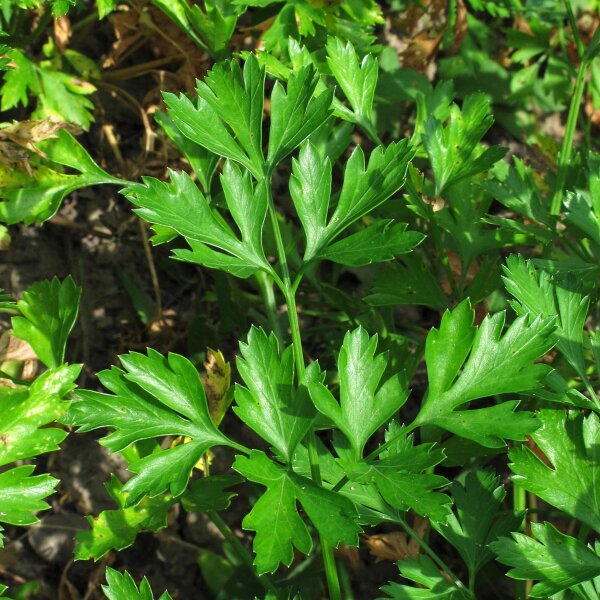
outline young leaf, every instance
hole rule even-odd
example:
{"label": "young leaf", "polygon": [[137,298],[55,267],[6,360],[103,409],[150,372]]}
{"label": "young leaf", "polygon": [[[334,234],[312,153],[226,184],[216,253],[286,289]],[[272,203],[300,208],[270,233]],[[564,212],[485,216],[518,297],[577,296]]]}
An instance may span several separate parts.
{"label": "young leaf", "polygon": [[68,337],[77,319],[81,290],[70,276],[61,282],[56,277],[51,281],[44,281],[33,284],[23,293],[22,299],[18,301],[17,307],[22,316],[13,317],[12,325],[15,336],[28,342],[34,350],[39,359],[49,368],[56,368],[64,363],[66,345]]}
{"label": "young leaf", "polygon": [[[287,347],[280,355],[278,339],[273,332],[268,337],[264,331],[253,327],[248,336],[248,342],[239,344],[242,357],[237,359],[238,370],[246,386],[236,385],[235,398],[237,405],[233,410],[245,423],[276,448],[281,457],[290,463],[295,448],[308,432],[315,417],[315,411],[304,388],[297,390],[294,386],[294,360],[291,346]],[[307,373],[310,380],[317,381],[319,372],[313,368]]]}
{"label": "young leaf", "polygon": [[596,437],[600,429],[600,420],[594,412],[585,418],[581,412],[567,415],[563,410],[544,409],[538,414],[543,426],[531,435],[533,439],[542,453],[547,457],[550,465],[545,464],[536,454],[524,447],[515,447],[508,453],[511,461],[510,467],[514,474],[513,479],[517,484],[571,516],[585,523],[600,533],[600,464],[598,460],[597,448],[592,442]]}
{"label": "young leaf", "polygon": [[[31,165],[31,173],[12,169],[0,165],[0,197],[7,201],[0,202],[0,220],[8,224],[23,222],[27,225],[37,222],[42,222],[52,217],[58,210],[64,198],[72,192],[80,188],[109,183],[121,185],[123,181],[111,176],[100,168],[91,158],[87,152],[67,130],[58,130],[55,137],[36,143],[36,147],[48,158],[47,164]],[[76,175],[59,172],[52,163],[73,168],[81,174]]]}
{"label": "young leaf", "polygon": [[320,77],[312,65],[307,65],[289,74],[286,91],[279,82],[275,83],[271,95],[271,115],[267,162],[269,169],[273,169],[311,134],[319,128],[330,116],[330,107],[333,95],[332,88],[322,92],[317,96],[314,95]]}
{"label": "young leaf", "polygon": [[345,335],[338,359],[338,369],[340,381],[340,403],[322,383],[314,382],[307,384],[313,402],[319,411],[328,417],[345,434],[353,449],[354,458],[357,462],[362,458],[363,450],[367,441],[376,430],[387,422],[401,407],[407,399],[408,393],[405,386],[397,375],[382,383],[382,378],[387,366],[387,356],[383,354],[375,355],[377,344],[377,336],[370,337],[366,331],[360,327]]}
{"label": "young leaf", "polygon": [[370,54],[364,57],[360,64],[355,50],[350,42],[343,43],[339,38],[329,38],[327,45],[327,62],[335,78],[354,111],[354,115],[350,114],[352,120],[361,124],[370,124],[373,116],[373,101],[378,78],[378,67],[376,59]]}
{"label": "young leaf", "polygon": [[114,367],[97,375],[101,383],[112,395],[86,390],[78,392],[79,401],[73,403],[62,421],[78,427],[81,432],[107,427],[115,430],[100,442],[113,452],[122,451],[134,442],[169,435],[188,437],[191,441],[163,450],[159,449],[145,457],[134,461],[129,468],[135,475],[122,487],[127,496],[124,507],[132,506],[145,496],[156,497],[168,489],[175,498],[184,492],[192,469],[201,457],[211,446],[222,445],[241,448],[219,431],[212,422],[200,376],[193,364],[181,355],[169,354],[167,358],[150,348],[146,355],[133,352],[120,357],[124,370]]}
{"label": "young leaf", "polygon": [[246,478],[267,487],[267,491],[260,497],[242,523],[243,527],[256,532],[254,541],[255,563],[258,573],[275,572],[281,563],[289,567],[294,557],[294,547],[306,555],[312,549],[312,540],[306,524],[298,512],[298,502],[322,538],[335,548],[341,543],[353,546],[358,545],[358,535],[361,530],[356,521],[358,516],[353,503],[342,495],[326,490],[316,485],[309,479],[297,475],[272,461],[262,452],[253,449],[249,457],[237,456],[233,468]]}
{"label": "young leaf", "polygon": [[[130,201],[140,207],[134,211],[150,223],[168,227],[185,237],[193,250],[178,250],[174,252],[177,258],[232,272],[240,276],[248,276],[258,269],[270,269],[262,247],[262,230],[267,208],[267,202],[263,183],[254,188],[247,172],[244,176],[236,165],[226,162],[221,179],[227,205],[241,233],[241,241],[229,226],[210,206],[207,200],[186,172],[170,171],[171,184],[152,178],[143,178],[144,184],[132,184],[122,192]],[[207,246],[214,247],[224,252],[216,252]]]}
{"label": "young leaf", "polygon": [[508,535],[512,531],[517,530],[524,516],[508,512],[499,512],[506,493],[505,488],[499,482],[499,478],[489,471],[478,470],[474,473],[469,473],[466,477],[464,486],[456,480],[452,483],[451,490],[457,512],[452,512],[445,523],[433,523],[433,525],[450,544],[458,551],[468,568],[470,581],[473,581],[476,575],[494,556],[487,546],[499,537]]}
{"label": "young leaf", "polygon": [[520,533],[512,533],[514,540],[503,538],[491,544],[492,550],[497,554],[499,562],[512,567],[508,574],[512,578],[522,580],[537,580],[529,595],[533,598],[547,598],[580,583],[591,579],[600,575],[600,556],[577,539],[559,532],[551,523],[531,523],[532,534],[536,539]]}
{"label": "young leaf", "polygon": [[481,152],[478,151],[479,143],[493,123],[493,117],[489,114],[489,100],[482,92],[465,97],[461,111],[456,105],[452,105],[448,124],[445,126],[432,115],[425,125],[425,131],[422,135],[423,142],[431,163],[435,181],[435,192],[437,196],[442,195],[450,185],[488,170],[505,155],[507,150],[496,145]]}
{"label": "young leaf", "polygon": [[382,220],[366,228],[348,236],[328,246],[320,253],[320,257],[334,262],[353,267],[359,267],[381,262],[393,260],[396,256],[410,252],[424,240],[424,235],[414,231],[406,231],[407,225],[403,223],[393,224],[392,220]]}
{"label": "young leaf", "polygon": [[[486,317],[478,328],[473,326],[474,313],[467,299],[453,310],[445,312],[439,330],[432,329],[427,337],[425,353],[429,380],[429,389],[415,422],[420,425],[435,424],[482,444],[497,448],[498,423],[481,418],[475,418],[473,423],[469,423],[470,411],[464,410],[452,415],[456,408],[473,400],[501,394],[526,392],[541,387],[541,382],[550,370],[549,366],[533,362],[550,350],[553,344],[552,338],[553,320],[539,317],[528,323],[526,316],[517,318],[502,337],[505,314],[501,313]],[[526,419],[512,414],[505,407],[503,414],[510,419],[502,425],[502,434],[508,439],[521,440],[537,426],[531,415]]]}
{"label": "young leaf", "polygon": [[[144,577],[138,589],[131,575],[127,572],[121,573],[107,566],[106,575],[107,585],[102,585],[102,589],[105,595],[108,600],[154,600],[154,596],[148,580]],[[173,600],[166,590],[157,600]]]}
{"label": "young leaf", "polygon": [[449,512],[451,501],[447,495],[434,491],[448,484],[447,478],[426,472],[444,460],[444,452],[434,448],[433,444],[422,444],[414,447],[412,436],[405,436],[398,439],[391,450],[376,460],[369,463],[342,463],[350,479],[360,483],[374,483],[385,501],[394,508],[402,511],[413,510],[419,515],[444,522]]}
{"label": "young leaf", "polygon": [[586,365],[583,354],[584,325],[588,315],[589,298],[582,293],[575,277],[569,274],[553,278],[545,271],[537,271],[530,260],[526,262],[521,255],[511,255],[506,261],[504,282],[507,291],[515,297],[517,301],[510,304],[519,315],[528,313],[532,316],[551,317],[558,317],[556,322],[557,328],[556,332],[558,339],[557,348],[581,378],[587,382]]}
{"label": "young leaf", "polygon": [[111,550],[121,550],[132,545],[140,531],[157,531],[167,526],[167,514],[175,499],[164,495],[153,498],[144,498],[135,506],[125,507],[126,496],[123,492],[121,482],[113,475],[111,480],[106,486],[111,496],[118,504],[118,509],[102,511],[98,517],[86,517],[90,525],[90,530],[80,532],[75,538],[77,543],[74,552],[75,560],[99,559]]}

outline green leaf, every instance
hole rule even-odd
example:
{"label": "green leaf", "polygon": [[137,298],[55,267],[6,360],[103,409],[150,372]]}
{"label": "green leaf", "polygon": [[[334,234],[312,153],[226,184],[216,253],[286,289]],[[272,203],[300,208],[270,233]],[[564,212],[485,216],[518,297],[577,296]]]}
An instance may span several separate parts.
{"label": "green leaf", "polygon": [[210,104],[202,98],[198,97],[196,105],[186,96],[182,94],[178,96],[171,93],[163,92],[163,98],[168,110],[168,114],[182,134],[194,142],[204,147],[211,152],[238,162],[252,172],[255,177],[260,177],[261,173],[255,171],[250,160],[237,143],[231,133]]}
{"label": "green leaf", "polygon": [[[246,386],[236,385],[235,395],[236,405],[233,410],[243,421],[264,439],[274,446],[285,461],[290,462],[295,448],[308,432],[316,414],[304,387],[297,390],[294,386],[294,361],[292,347],[287,347],[280,355],[278,339],[273,332],[268,336],[263,330],[253,327],[248,334],[248,343],[240,343],[241,358],[236,359],[238,370]],[[319,378],[318,366],[307,371],[307,380],[316,382]]]}
{"label": "green leaf", "polygon": [[334,90],[328,89],[315,96],[315,91],[319,80],[319,76],[313,65],[307,65],[293,72],[288,79],[286,91],[278,81],[274,85],[271,95],[270,104],[271,118],[267,161],[269,169],[274,169],[278,164],[326,121],[331,113],[330,108]]}
{"label": "green leaf", "polygon": [[19,460],[26,460],[46,452],[57,450],[68,433],[62,429],[44,426],[55,421],[69,406],[63,399],[75,386],[75,381],[81,370],[81,365],[62,366],[49,370],[40,375],[28,388],[21,386],[13,388],[0,386],[0,409],[2,416],[0,427],[0,466]]}
{"label": "green leaf", "polygon": [[493,118],[489,113],[489,101],[484,93],[477,93],[466,97],[461,110],[454,103],[451,107],[449,121],[445,127],[432,114],[426,124],[422,139],[431,163],[435,181],[435,195],[440,196],[449,187],[457,182],[474,176],[489,169],[506,154],[506,149],[496,146],[480,151],[479,143],[493,123]]}
{"label": "green leaf", "polygon": [[540,423],[532,412],[526,411],[517,411],[519,400],[510,401],[506,400],[494,406],[477,409],[461,410],[446,413],[435,418],[436,425],[459,436],[470,439],[487,448],[506,448],[506,440],[526,441],[528,435],[539,427]]}
{"label": "green leaf", "polygon": [[356,522],[357,513],[353,503],[342,495],[324,489],[316,485],[309,479],[297,475],[272,461],[262,452],[253,450],[248,457],[237,455],[233,468],[246,478],[267,487],[267,491],[260,497],[242,523],[243,527],[256,532],[253,546],[256,554],[255,565],[259,574],[275,572],[281,563],[289,567],[294,557],[294,547],[304,554],[308,554],[312,547],[312,540],[306,524],[298,513],[298,503],[324,540],[335,548],[341,543],[353,546],[358,546],[358,534],[361,530]]}
{"label": "green leaf", "polygon": [[551,317],[558,317],[556,321],[558,341],[557,348],[581,378],[587,382],[586,363],[583,354],[583,342],[585,322],[588,316],[589,298],[582,293],[578,282],[574,275],[568,274],[553,277],[545,271],[537,271],[531,261],[526,261],[521,255],[513,255],[507,258],[503,279],[507,290],[517,301],[510,304],[519,315],[528,313],[532,316]]}
{"label": "green leaf", "polygon": [[186,157],[199,181],[202,191],[206,194],[210,193],[211,183],[219,161],[219,156],[215,154],[183,135],[175,125],[170,116],[161,111],[157,111],[155,115],[155,119],[168,137],[182,153]]}
{"label": "green leaf", "polygon": [[15,336],[29,343],[41,361],[49,368],[56,368],[64,363],[67,339],[77,319],[81,290],[70,276],[61,281],[56,277],[51,281],[44,281],[33,284],[23,293],[22,299],[18,301],[17,307],[22,316],[13,317],[12,325]]}
{"label": "green leaf", "polygon": [[19,105],[28,106],[30,93],[38,98],[38,106],[33,114],[33,118],[52,118],[73,123],[87,130],[93,121],[92,111],[95,105],[86,97],[97,90],[94,86],[62,71],[52,69],[49,62],[39,65],[32,61],[22,52],[16,49],[10,49],[8,55],[15,66],[4,74],[4,84],[0,90],[1,104],[1,111],[7,111]]}
{"label": "green leaf", "polygon": [[586,191],[578,191],[572,192],[568,192],[566,201],[564,203],[567,209],[565,216],[568,221],[581,231],[592,241],[600,247],[600,219],[597,211],[597,207],[590,196]]}
{"label": "green leaf", "polygon": [[235,137],[238,144],[243,150],[249,161],[249,169],[258,179],[262,175],[264,162],[262,150],[262,126],[265,74],[264,67],[260,67],[255,55],[251,54],[245,61],[243,77],[238,63],[234,61],[226,61],[215,65],[202,81],[197,81],[197,89],[199,100],[203,100],[214,112],[222,123],[226,124]]}
{"label": "green leaf", "polygon": [[426,472],[444,460],[444,453],[439,449],[435,449],[433,444],[421,444],[414,447],[412,436],[400,436],[394,443],[393,448],[376,460],[369,463],[342,463],[349,478],[359,483],[374,483],[385,501],[394,508],[403,511],[411,509],[420,515],[438,521],[445,521],[450,509],[451,500],[447,495],[434,491],[448,484],[448,480],[441,476]]}
{"label": "green leaf", "polygon": [[298,158],[292,159],[292,173],[289,183],[291,197],[304,230],[306,239],[305,258],[316,255],[321,244],[321,240],[325,234],[332,182],[332,170],[330,158],[322,156],[312,142],[308,141],[301,146]]}
{"label": "green leaf", "polygon": [[456,511],[451,513],[445,523],[432,523],[440,533],[459,553],[468,568],[470,581],[473,581],[476,575],[494,556],[488,546],[499,537],[509,535],[510,532],[518,529],[524,517],[509,511],[500,512],[507,490],[499,482],[499,478],[489,471],[479,470],[466,475],[464,485],[455,480],[450,488],[455,503]]}
{"label": "green leaf", "polygon": [[597,447],[594,442],[600,431],[599,417],[594,412],[585,418],[581,412],[566,414],[561,410],[542,409],[538,414],[543,426],[531,435],[540,450],[546,457],[549,464],[544,462],[530,450],[524,447],[515,447],[508,453],[511,461],[510,467],[514,474],[513,479],[517,484],[545,501],[600,532],[600,462]]}
{"label": "green leaf", "polygon": [[508,208],[532,220],[545,225],[551,226],[552,222],[547,205],[540,193],[535,182],[534,175],[531,168],[527,167],[518,157],[513,156],[514,167],[510,167],[507,175],[501,182],[497,181],[488,182],[484,187],[500,202]]}
{"label": "green leaf", "polygon": [[193,4],[188,11],[188,18],[205,42],[213,56],[218,57],[224,55],[227,51],[230,40],[234,32],[238,17],[238,9],[227,0],[205,0],[205,13],[199,5]]}
{"label": "green leaf", "polygon": [[[23,386],[9,387],[0,387],[0,407],[3,417],[0,427],[0,467],[16,461],[30,459],[40,454],[57,450],[61,441],[66,437],[67,432],[61,429],[44,426],[56,420],[69,405],[62,398],[75,387],[74,382],[82,368],[78,365],[64,366],[51,370],[40,375],[27,389]],[[48,475],[30,476],[34,469],[34,465],[25,465],[3,471],[0,475],[0,522],[18,525],[34,524],[38,520],[32,513],[50,508],[43,499],[53,492],[58,480]],[[2,530],[0,526],[0,547],[2,547]]]}
{"label": "green leaf", "polygon": [[106,485],[111,496],[118,504],[118,509],[102,511],[98,517],[86,517],[92,529],[77,533],[74,554],[75,560],[99,559],[111,550],[121,550],[132,545],[140,531],[150,531],[154,532],[167,526],[167,516],[174,499],[169,496],[158,496],[154,498],[144,498],[135,506],[125,507],[126,497],[122,490],[122,483],[113,475],[111,481]]}
{"label": "green leaf", "polygon": [[350,225],[380,205],[404,185],[408,163],[413,155],[407,139],[397,143],[392,143],[386,148],[379,146],[372,152],[366,167],[364,154],[360,146],[356,147],[346,164],[343,184],[337,205],[327,224],[327,218],[331,188],[331,166],[328,158],[323,159],[314,146],[308,143],[302,148],[299,158],[293,165],[293,174],[290,180],[290,192],[305,231],[307,245],[303,259],[308,262],[316,257],[343,231]]}
{"label": "green leaf", "polygon": [[[142,579],[139,590],[131,576],[128,572],[121,573],[107,566],[106,575],[107,585],[102,585],[103,592],[108,600],[154,600],[154,596],[149,583],[146,577]],[[157,600],[173,600],[166,590]]]}
{"label": "green leaf", "polygon": [[393,376],[382,382],[382,378],[386,370],[388,361],[386,353],[375,356],[377,344],[377,336],[370,337],[364,328],[360,327],[346,334],[338,358],[338,368],[340,383],[340,403],[336,400],[329,390],[320,382],[312,382],[307,385],[313,402],[319,411],[328,417],[345,434],[353,449],[354,459],[358,461],[362,458],[364,446],[373,433],[388,422],[391,418],[404,404],[408,395],[406,387],[399,376]]}
{"label": "green leaf", "polygon": [[[187,173],[170,171],[171,184],[152,178],[143,178],[143,184],[132,184],[122,192],[130,201],[140,207],[134,211],[150,223],[171,228],[186,238],[192,250],[177,250],[173,253],[179,259],[199,263],[212,268],[218,268],[247,276],[259,269],[271,269],[262,249],[262,230],[267,208],[267,201],[264,184],[260,184],[254,189],[248,173],[242,174],[238,167],[226,161],[221,180],[228,208],[241,233],[241,241],[223,218],[211,208],[207,200]],[[214,247],[223,252],[216,252],[208,246]]]}
{"label": "green leaf", "polygon": [[354,121],[361,123],[370,123],[373,116],[373,103],[378,77],[378,67],[376,59],[370,54],[364,57],[360,64],[355,50],[350,42],[343,43],[339,38],[329,38],[327,44],[327,62],[332,73],[350,104],[355,114]]}
{"label": "green leaf", "polygon": [[348,236],[326,247],[320,254],[320,258],[324,258],[334,262],[353,267],[366,266],[370,264],[393,260],[396,256],[410,252],[425,239],[424,235],[414,231],[406,231],[407,224],[401,223],[394,224],[392,220],[382,220],[366,228]]}
{"label": "green leaf", "polygon": [[134,352],[119,357],[125,370],[114,367],[98,374],[99,381],[113,394],[84,390],[78,392],[79,401],[74,402],[63,419],[65,423],[77,426],[81,432],[107,427],[114,430],[100,442],[113,452],[118,452],[139,441],[168,435],[189,437],[190,441],[164,450],[159,448],[144,458],[134,460],[129,468],[135,475],[122,487],[127,496],[125,506],[132,506],[144,496],[156,497],[167,490],[176,498],[185,491],[191,471],[201,457],[211,446],[222,445],[241,448],[215,428],[210,416],[205,393],[198,371],[190,361],[178,354],[169,354],[167,358],[150,348],[146,355]]}
{"label": "green leaf", "polygon": [[[9,51],[10,51],[10,47],[4,44],[0,44],[0,71],[7,71],[12,69],[11,63],[11,59],[7,56]],[[0,590],[1,592],[1,587]]]}
{"label": "green leaf", "polygon": [[183,32],[189,37],[202,49],[207,52],[210,50],[203,41],[196,33],[190,22],[190,8],[187,0],[152,0],[152,3],[156,6],[176,24],[180,27]]}
{"label": "green leaf", "polygon": [[474,312],[466,299],[453,310],[444,312],[440,329],[432,329],[427,337],[425,354],[428,374],[429,389],[414,424],[434,424],[478,442],[483,445],[490,443],[497,447],[496,439],[500,433],[510,439],[521,439],[535,428],[536,424],[529,414],[525,420],[522,413],[513,416],[511,412],[517,405],[513,402],[502,410],[497,408],[488,414],[498,416],[498,412],[510,419],[503,424],[501,429],[493,422],[487,421],[475,412],[474,422],[469,423],[470,411],[463,410],[450,417],[450,413],[460,406],[475,400],[501,394],[518,393],[534,390],[541,387],[541,382],[550,370],[549,366],[534,362],[552,348],[553,320],[539,317],[529,323],[526,316],[518,317],[503,335],[505,312],[485,317],[478,329],[473,324]]}
{"label": "green leaf", "polygon": [[[37,222],[43,222],[54,216],[66,196],[77,189],[108,183],[121,185],[123,181],[111,176],[100,168],[91,158],[87,152],[68,131],[63,129],[56,132],[56,137],[39,142],[35,145],[47,156],[48,164],[31,164],[31,174],[0,165],[0,197],[7,201],[0,202],[0,220],[8,224],[23,222],[27,225]],[[66,166],[79,171],[78,175],[61,173],[57,169],[57,165]]]}
{"label": "green leaf", "polygon": [[117,0],[97,0],[98,13],[99,19],[102,19],[109,14],[115,10],[117,5]]}
{"label": "green leaf", "polygon": [[241,478],[231,475],[212,475],[195,480],[182,498],[182,505],[187,512],[197,512],[218,511],[227,509],[231,503],[231,499],[238,494],[225,489],[242,482]]}
{"label": "green leaf", "polygon": [[[351,224],[370,212],[384,202],[404,185],[408,165],[413,156],[413,152],[407,139],[397,143],[393,143],[385,148],[381,146],[374,149],[369,158],[368,164],[365,169],[365,158],[362,150],[358,145],[348,159],[344,172],[344,180],[338,203],[330,219],[324,235],[322,246],[329,243]],[[306,260],[313,257],[305,257]]]}
{"label": "green leaf", "polygon": [[43,499],[53,493],[58,480],[47,474],[33,476],[31,475],[35,467],[31,465],[23,465],[0,473],[0,522],[21,526],[30,525],[39,521],[33,513],[43,510],[47,510],[49,506]]}
{"label": "green leaf", "polygon": [[400,584],[392,582],[380,588],[387,594],[386,598],[391,598],[395,600],[465,600],[472,598],[465,590],[461,591],[444,577],[438,568],[428,556],[419,556],[419,560],[407,559],[397,563],[401,574],[405,578],[419,585],[419,588]]}
{"label": "green leaf", "polygon": [[520,533],[512,533],[514,540],[503,538],[490,545],[498,557],[499,562],[512,567],[508,574],[512,578],[522,580],[538,580],[529,594],[532,598],[547,598],[577,584],[591,579],[600,575],[600,557],[592,550],[577,539],[559,532],[551,523],[531,523],[531,529],[535,539]]}
{"label": "green leaf", "polygon": [[169,111],[169,116],[183,135],[212,152],[240,163],[244,166],[258,179],[263,178],[265,165],[262,149],[262,125],[265,73],[255,56],[251,54],[246,60],[242,77],[239,65],[233,61],[217,64],[207,75],[204,80],[197,83],[198,96],[196,106],[184,95],[176,96],[169,93],[164,93],[164,99]]}

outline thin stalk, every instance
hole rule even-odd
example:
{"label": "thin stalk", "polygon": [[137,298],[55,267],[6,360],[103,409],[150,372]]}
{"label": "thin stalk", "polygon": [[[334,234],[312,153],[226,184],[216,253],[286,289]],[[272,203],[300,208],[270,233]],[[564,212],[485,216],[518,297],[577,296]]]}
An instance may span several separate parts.
{"label": "thin stalk", "polygon": [[220,516],[217,511],[207,511],[207,516],[219,530],[224,537],[230,544],[240,559],[247,567],[261,585],[268,591],[273,593],[277,592],[276,588],[267,576],[258,574],[255,569],[252,557],[246,548],[235,535],[229,526]]}
{"label": "thin stalk", "polygon": [[417,533],[408,523],[404,518],[399,515],[396,515],[396,520],[405,530],[419,545],[422,549],[438,566],[442,570],[452,579],[452,582],[455,587],[468,593],[474,600],[475,598],[474,594],[470,592],[463,583],[453,572],[450,568],[429,545],[425,540],[420,537]]}
{"label": "thin stalk", "polygon": [[[526,493],[525,489],[513,482],[513,509],[520,512],[527,510]],[[528,595],[527,593],[528,581],[526,580],[515,580],[515,600],[526,600]]]}
{"label": "thin stalk", "polygon": [[571,160],[573,141],[575,131],[586,79],[587,71],[590,63],[586,60],[581,60],[577,74],[575,90],[571,100],[564,137],[559,157],[557,174],[550,212],[555,216],[559,215],[563,196],[563,190],[566,180],[568,167]]}
{"label": "thin stalk", "polygon": [[277,303],[273,287],[273,279],[268,274],[263,271],[259,271],[256,275],[256,279],[261,291],[264,304],[267,310],[267,316],[272,330],[276,335],[279,340],[283,340],[283,337],[279,320],[277,317]]}
{"label": "thin stalk", "polygon": [[[304,376],[305,368],[300,330],[295,297],[295,291],[299,282],[292,284],[283,241],[273,201],[270,177],[266,177],[266,186],[268,198],[268,209],[275,240],[282,278],[278,284],[282,284],[281,289],[287,305],[289,321],[298,381],[302,381]],[[321,535],[320,540],[326,577],[329,590],[329,596],[331,600],[342,600],[340,585],[332,547]],[[312,428],[308,435],[308,451],[312,480],[321,487],[322,482],[316,445],[316,436]]]}

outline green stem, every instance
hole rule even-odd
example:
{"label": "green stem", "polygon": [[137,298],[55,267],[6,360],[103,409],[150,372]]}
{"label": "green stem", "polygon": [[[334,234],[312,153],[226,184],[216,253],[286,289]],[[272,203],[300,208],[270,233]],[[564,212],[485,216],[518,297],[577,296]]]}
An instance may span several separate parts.
{"label": "green stem", "polygon": [[254,566],[252,557],[247,549],[235,535],[229,526],[220,516],[216,511],[208,511],[206,514],[219,530],[224,537],[230,544],[242,562],[247,566],[251,573],[255,576],[257,580],[267,591],[275,593],[278,591],[266,575],[258,575]]}
{"label": "green stem", "polygon": [[273,286],[273,279],[268,274],[263,271],[259,271],[256,275],[256,279],[260,287],[267,313],[269,324],[279,340],[283,340],[283,336],[279,320],[277,316],[277,304]]}
{"label": "green stem", "polygon": [[579,111],[584,89],[587,72],[589,65],[589,61],[585,60],[581,60],[577,74],[575,90],[571,100],[564,137],[559,157],[557,175],[551,205],[550,211],[552,215],[559,215],[563,196],[564,187],[566,180],[568,167],[571,159],[573,142]]}
{"label": "green stem", "polygon": [[[513,482],[513,507],[515,511],[522,512],[527,510],[526,493],[525,489]],[[527,592],[528,580],[515,580],[515,600],[527,600]]]}
{"label": "green stem", "polygon": [[[295,297],[295,292],[299,281],[292,284],[280,227],[277,219],[277,215],[273,201],[270,177],[267,176],[265,181],[268,197],[268,209],[275,240],[282,277],[280,281],[276,281],[280,287],[286,301],[298,381],[303,381],[305,368],[300,330]],[[320,540],[326,577],[329,590],[329,596],[331,600],[342,600],[341,591],[333,550],[325,538],[320,535]],[[309,458],[312,478],[317,485],[322,486],[315,432],[311,429],[307,437]]]}

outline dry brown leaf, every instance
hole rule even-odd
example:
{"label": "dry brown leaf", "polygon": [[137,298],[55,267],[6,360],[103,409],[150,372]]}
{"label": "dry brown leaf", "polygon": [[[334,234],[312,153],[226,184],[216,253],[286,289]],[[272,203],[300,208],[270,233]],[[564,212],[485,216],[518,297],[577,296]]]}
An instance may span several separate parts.
{"label": "dry brown leaf", "polygon": [[34,145],[38,142],[56,137],[56,132],[61,129],[66,129],[74,133],[79,133],[80,129],[68,123],[54,121],[50,119],[34,120],[15,121],[11,124],[0,129],[0,163],[12,169],[19,168],[31,174],[31,169],[29,163],[29,155],[21,149],[23,148],[46,159],[45,154]]}
{"label": "dry brown leaf", "polygon": [[71,24],[68,15],[64,15],[54,20],[54,37],[56,46],[60,53],[63,54],[68,45],[72,35]]}
{"label": "dry brown leaf", "polygon": [[[397,51],[403,66],[412,68],[424,72],[433,63],[449,25],[448,4],[447,0],[425,0],[420,3],[412,3],[404,10],[391,17],[386,24],[386,35],[388,43]],[[467,12],[463,0],[457,0],[456,5],[456,17],[453,26],[453,45],[449,52],[454,53],[458,51],[466,35],[467,29]]]}
{"label": "dry brown leaf", "polygon": [[[364,537],[370,552],[376,559],[376,563],[384,560],[395,561],[402,560],[406,558],[410,558],[417,559],[420,552],[420,544],[414,539],[409,537],[405,531],[396,531]],[[424,538],[429,528],[429,520],[420,516],[416,515],[413,524],[413,529],[422,540]]]}
{"label": "dry brown leaf", "polygon": [[207,354],[207,359],[204,363],[206,374],[201,376],[202,381],[206,394],[210,413],[212,418],[217,426],[223,418],[228,406],[230,400],[228,393],[231,383],[231,368],[229,363],[225,360],[223,355],[220,351],[216,351],[209,348]]}
{"label": "dry brown leaf", "polygon": [[398,561],[409,557],[416,558],[417,554],[409,548],[407,533],[398,531],[373,535],[364,537],[371,554],[376,558],[376,562],[380,562],[385,560],[394,561]]}
{"label": "dry brown leaf", "polygon": [[11,361],[18,361],[37,360],[37,356],[32,348],[27,342],[13,336],[10,331],[5,331],[0,337],[0,362]]}

